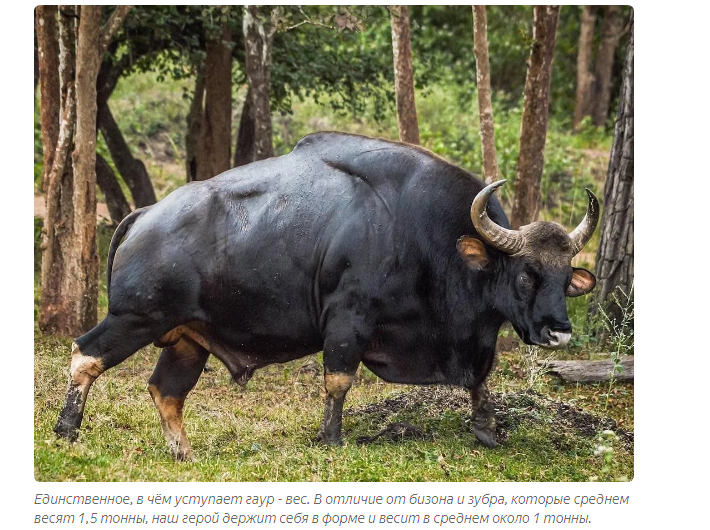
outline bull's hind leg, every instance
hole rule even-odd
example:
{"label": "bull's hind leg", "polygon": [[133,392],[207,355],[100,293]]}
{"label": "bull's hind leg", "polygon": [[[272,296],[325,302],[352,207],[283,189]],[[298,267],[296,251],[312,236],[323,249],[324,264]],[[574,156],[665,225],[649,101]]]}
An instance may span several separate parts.
{"label": "bull's hind leg", "polygon": [[486,383],[484,382],[478,386],[470,389],[472,401],[472,424],[474,433],[477,439],[487,447],[492,448],[497,447],[496,436],[496,427],[495,412]]}
{"label": "bull's hind leg", "polygon": [[183,335],[177,343],[163,349],[155,369],[149,381],[149,391],[160,416],[161,426],[171,452],[176,460],[192,460],[194,456],[192,449],[188,441],[183,420],[183,409],[185,398],[195,385],[209,357],[209,352],[189,338]]}
{"label": "bull's hind leg", "polygon": [[98,376],[108,369],[120,363],[141,348],[149,344],[161,334],[156,328],[145,324],[145,319],[135,315],[126,314],[119,316],[109,314],[101,323],[73,343],[69,381],[65,404],[59,415],[57,423],[54,429],[57,434],[72,441],[76,439],[82,422],[84,409],[90,387]]}

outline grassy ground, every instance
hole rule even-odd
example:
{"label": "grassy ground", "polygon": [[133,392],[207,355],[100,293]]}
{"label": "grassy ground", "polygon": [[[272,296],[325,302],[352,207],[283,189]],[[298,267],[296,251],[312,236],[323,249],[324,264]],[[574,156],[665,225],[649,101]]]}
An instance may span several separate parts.
{"label": "grassy ground", "polygon": [[[606,387],[561,388],[550,379],[534,390],[523,389],[519,378],[509,376],[505,367],[493,379],[501,446],[491,451],[476,442],[468,425],[469,398],[463,390],[445,387],[416,387],[385,384],[367,372],[361,373],[347,398],[344,422],[344,448],[329,448],[313,441],[320,421],[323,407],[322,367],[315,357],[260,370],[245,389],[231,382],[228,372],[214,359],[188,399],[185,416],[188,434],[197,456],[197,462],[174,463],[161,433],[158,417],[147,392],[146,382],[157,360],[158,350],[150,346],[97,380],[92,388],[80,437],[74,445],[57,439],[51,431],[62,404],[71,341],[37,335],[35,347],[35,477],[42,481],[519,481],[629,480],[633,475],[633,387],[617,384],[612,388],[613,405],[605,410],[602,404]],[[375,435],[392,424],[405,422],[417,428],[403,436],[388,432],[368,444],[357,443],[359,437]],[[610,463],[598,446],[612,448]],[[514,354],[505,354],[504,364],[510,367]]]}
{"label": "grassy ground", "polygon": [[[70,340],[35,333],[35,479],[42,481],[559,481],[622,480],[633,478],[634,385],[566,385],[540,371],[528,351],[517,343],[510,329],[501,331],[499,363],[490,380],[498,417],[500,447],[491,451],[478,444],[470,431],[468,396],[454,388],[390,385],[363,369],[346,401],[343,448],[329,448],[313,442],[323,412],[322,366],[317,356],[259,370],[245,389],[233,384],[226,370],[214,358],[186,403],[187,431],[198,459],[194,463],[174,463],[163,439],[157,415],[147,391],[147,382],[160,352],[149,346],[98,379],[92,388],[79,441],[72,445],[57,439],[51,431],[63,402],[69,364]],[[150,74],[139,74],[121,82],[110,105],[134,152],[146,162],[160,198],[184,181],[184,147],[181,133],[188,103],[183,97],[183,83],[169,81],[159,86]],[[591,128],[574,137],[551,120],[543,182],[544,209],[541,216],[572,227],[580,220],[587,205],[582,198],[585,185],[601,193],[610,143],[609,135]],[[462,104],[455,87],[441,86],[417,102],[424,146],[476,173],[480,168],[480,150],[473,102]],[[288,152],[300,137],[315,130],[333,129],[396,138],[394,115],[378,125],[368,116],[339,116],[309,101],[295,103],[293,115],[275,117],[275,146],[278,154]],[[593,323],[587,322],[587,299],[570,299],[569,310],[575,329],[573,348],[555,354],[555,358],[608,358],[609,344],[599,344],[591,332]],[[514,176],[520,120],[520,108],[509,104],[496,109],[496,135],[503,176]],[[574,263],[593,268],[596,237]],[[102,264],[112,230],[101,226],[99,244]],[[35,321],[40,289],[37,249],[35,253]],[[101,270],[100,317],[106,311],[105,273]],[[358,438],[382,434],[368,443],[358,443]],[[387,426],[409,424],[403,434]],[[510,200],[512,187],[505,187],[504,204]]]}

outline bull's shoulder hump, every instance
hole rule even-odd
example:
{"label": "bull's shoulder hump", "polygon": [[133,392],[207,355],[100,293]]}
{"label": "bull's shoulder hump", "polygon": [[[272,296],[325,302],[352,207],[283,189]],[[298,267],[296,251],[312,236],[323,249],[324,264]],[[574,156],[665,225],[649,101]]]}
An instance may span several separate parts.
{"label": "bull's shoulder hump", "polygon": [[310,134],[302,138],[294,147],[293,152],[300,153],[310,152],[314,155],[318,155],[325,160],[336,158],[354,158],[372,152],[379,152],[386,156],[395,157],[405,155],[415,156],[422,161],[432,160],[451,165],[445,160],[434,153],[420,146],[393,141],[385,139],[335,131],[325,131]]}
{"label": "bull's shoulder hump", "polygon": [[422,170],[440,172],[457,172],[461,170],[435,154],[421,147],[383,139],[338,132],[321,132],[311,134],[300,140],[292,153],[311,158],[316,158],[333,168],[364,180],[373,185],[383,182],[389,186],[403,183]]}

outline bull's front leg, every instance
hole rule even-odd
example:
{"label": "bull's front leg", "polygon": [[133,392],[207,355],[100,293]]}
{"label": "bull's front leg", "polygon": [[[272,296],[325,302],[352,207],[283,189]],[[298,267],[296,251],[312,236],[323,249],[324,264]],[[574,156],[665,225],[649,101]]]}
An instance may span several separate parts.
{"label": "bull's front leg", "polygon": [[326,373],[324,378],[326,393],[324,416],[317,437],[318,440],[330,445],[342,445],[342,412],[346,394],[352,385],[354,378],[354,373]]}
{"label": "bull's front leg", "polygon": [[356,318],[345,319],[345,323],[339,326],[334,321],[329,324],[329,331],[324,346],[323,354],[324,366],[324,379],[326,394],[324,416],[317,436],[318,440],[330,445],[342,445],[342,412],[346,394],[353,384],[355,374],[361,358],[362,345],[366,342],[362,331],[354,332],[352,326]]}
{"label": "bull's front leg", "polygon": [[474,433],[477,439],[486,447],[493,448],[497,446],[496,435],[496,424],[494,407],[490,399],[490,395],[485,381],[478,386],[470,389],[472,403],[472,424]]}

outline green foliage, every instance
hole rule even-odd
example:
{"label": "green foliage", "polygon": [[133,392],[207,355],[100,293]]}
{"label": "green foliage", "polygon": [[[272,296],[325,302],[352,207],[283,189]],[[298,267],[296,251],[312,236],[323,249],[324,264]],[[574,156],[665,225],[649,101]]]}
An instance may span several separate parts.
{"label": "green foliage", "polygon": [[[300,26],[296,29],[277,33],[274,44],[272,97],[281,113],[291,113],[293,96],[302,101],[306,98],[312,98],[316,103],[325,102],[336,112],[343,115],[357,116],[363,114],[367,105],[372,105],[375,119],[381,120],[393,102],[393,89],[391,43],[384,44],[378,35],[388,18],[386,10],[364,6],[346,12],[362,31],[321,27],[310,23]],[[331,24],[345,15],[343,6],[309,6],[303,8],[325,24]]]}
{"label": "green foliage", "polygon": [[[473,42],[472,13],[471,6],[412,6],[412,42],[415,71],[419,84],[423,85],[449,78],[462,88],[461,100],[474,101],[476,75],[475,58],[472,52]],[[528,58],[531,41],[532,6],[487,6],[488,37],[492,90],[506,93],[514,103],[522,96],[525,80],[525,64]]]}
{"label": "green foliage", "polygon": [[[376,101],[376,108],[383,109],[393,100],[391,47],[387,50],[371,44],[369,30],[360,31],[369,25],[380,28],[389,23],[386,10],[364,6],[280,6],[276,8],[280,31],[275,35],[274,44],[271,99],[273,108],[282,113],[290,113],[293,98],[318,97],[329,93],[331,107],[336,111],[359,112],[370,98]],[[234,81],[238,86],[245,83],[242,19],[243,8],[239,6],[137,6],[129,14],[116,40],[114,58],[117,64],[129,63],[122,75],[138,72],[155,71],[160,82],[170,78],[178,80],[193,76],[204,59],[206,39],[218,30],[222,22],[228,22],[232,30],[233,57],[235,61]]]}
{"label": "green foliage", "polygon": [[601,462],[599,474],[591,476],[589,480],[594,482],[599,481],[609,481],[624,482],[629,480],[629,477],[620,473],[624,473],[623,469],[618,460],[619,437],[612,430],[605,430],[597,436],[598,444],[594,454]]}
{"label": "green foliage", "polygon": [[[419,88],[451,78],[462,88],[461,97],[466,100],[474,100],[476,72],[475,58],[472,52],[473,35],[471,6],[411,6],[413,59]],[[488,39],[492,90],[506,94],[508,103],[514,104],[521,99],[525,84],[527,63],[532,42],[533,6],[487,6]],[[550,94],[550,112],[568,128],[571,126],[575,104],[576,72],[581,6],[562,6],[558,22]],[[623,57],[623,46],[619,46],[613,80],[612,102],[617,98]],[[623,17],[628,17],[629,7],[624,6]]]}

